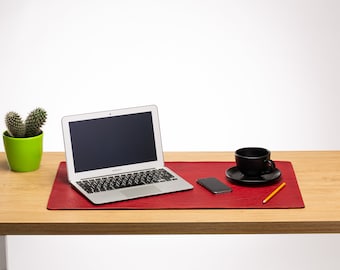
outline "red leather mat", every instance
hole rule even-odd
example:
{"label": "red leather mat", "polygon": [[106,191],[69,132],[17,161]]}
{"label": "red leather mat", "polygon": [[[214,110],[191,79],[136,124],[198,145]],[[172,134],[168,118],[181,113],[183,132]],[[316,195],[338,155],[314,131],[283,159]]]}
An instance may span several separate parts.
{"label": "red leather mat", "polygon": [[[47,208],[51,210],[61,210],[72,209],[76,210],[103,209],[241,209],[264,208],[303,208],[304,204],[294,171],[291,162],[285,161],[275,161],[276,166],[281,172],[281,179],[273,185],[257,187],[251,187],[236,185],[229,182],[226,178],[225,173],[226,169],[236,166],[234,162],[167,162],[166,166],[170,168],[189,182],[194,186],[193,190],[179,192],[160,195],[101,205],[94,205],[83,196],[71,187],[67,179],[66,162],[61,162],[58,168],[55,179],[48,202]],[[224,182],[234,190],[230,193],[214,195],[196,183],[196,179],[205,177],[215,177]],[[286,186],[274,197],[266,204],[262,203],[263,199],[273,191],[281,182],[286,182]]]}

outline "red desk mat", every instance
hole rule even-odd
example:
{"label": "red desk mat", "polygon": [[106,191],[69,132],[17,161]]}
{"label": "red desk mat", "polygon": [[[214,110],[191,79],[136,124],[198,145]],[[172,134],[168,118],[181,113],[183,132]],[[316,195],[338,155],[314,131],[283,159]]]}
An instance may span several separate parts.
{"label": "red desk mat", "polygon": [[[193,190],[179,192],[160,195],[100,205],[94,205],[82,195],[72,188],[67,179],[66,162],[61,162],[59,166],[49,199],[47,208],[51,210],[81,209],[85,210],[94,209],[232,209],[273,208],[303,208],[304,204],[291,162],[283,161],[275,161],[277,168],[281,170],[282,176],[279,182],[273,185],[258,187],[250,187],[235,185],[226,180],[225,171],[236,164],[233,162],[167,162],[166,166],[170,168],[189,182],[194,186]],[[226,183],[234,190],[230,193],[214,195],[196,183],[196,179],[206,177],[215,177]],[[286,182],[286,186],[266,204],[262,203],[263,199],[273,191],[282,181]]]}

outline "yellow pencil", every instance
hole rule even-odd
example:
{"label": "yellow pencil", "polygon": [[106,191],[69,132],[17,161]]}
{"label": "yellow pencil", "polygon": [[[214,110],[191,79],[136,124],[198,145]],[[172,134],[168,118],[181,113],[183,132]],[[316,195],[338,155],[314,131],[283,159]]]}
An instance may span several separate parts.
{"label": "yellow pencil", "polygon": [[277,193],[285,187],[286,183],[284,182],[278,187],[263,200],[263,204],[267,203],[270,199],[274,197]]}

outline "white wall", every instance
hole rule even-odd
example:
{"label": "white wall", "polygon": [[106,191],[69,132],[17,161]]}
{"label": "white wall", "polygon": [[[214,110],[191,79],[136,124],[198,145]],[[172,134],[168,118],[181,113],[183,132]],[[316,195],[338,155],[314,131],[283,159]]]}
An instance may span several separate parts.
{"label": "white wall", "polygon": [[[46,151],[63,151],[60,119],[63,115],[154,103],[159,106],[164,151],[178,151],[233,150],[242,146],[252,145],[263,146],[273,150],[297,150],[340,149],[339,107],[340,91],[340,2],[336,0],[250,0],[228,1],[223,0],[121,1],[98,0],[94,1],[66,0],[54,1],[32,0],[12,1],[0,0],[0,116],[11,110],[16,110],[24,116],[36,106],[43,106],[49,113],[48,121],[44,128],[45,134],[44,146]],[[38,242],[46,239],[48,248],[53,250],[53,238],[37,237],[29,240],[30,246],[28,250],[18,250],[10,259],[10,270],[20,269],[28,262],[21,260],[27,252],[33,256],[39,248]],[[9,238],[7,243],[16,250],[27,238]],[[108,241],[101,238],[85,238],[81,240],[90,243],[98,240],[109,246],[116,241],[114,237]],[[331,248],[340,242],[328,237]],[[72,241],[70,237],[62,237],[66,247]],[[129,238],[128,242],[132,245],[139,243],[137,238]],[[305,235],[302,242],[308,247],[310,237]],[[301,260],[307,262],[309,255],[302,254]],[[233,245],[238,242],[232,238],[226,245]],[[336,258],[332,257],[327,259],[336,266]],[[4,122],[0,120],[0,130],[5,130]],[[201,239],[208,241],[216,239],[212,236]],[[270,236],[267,240],[276,244],[276,240]],[[297,241],[297,236],[290,236],[290,241]],[[43,269],[36,265],[31,268],[27,265],[28,269]],[[198,269],[199,262],[193,265]]]}
{"label": "white wall", "polygon": [[[340,40],[340,2],[336,0],[251,0],[229,1],[222,0],[126,1],[97,0],[93,1],[68,0],[60,1],[33,0],[29,1],[0,1],[0,87],[2,95],[0,103],[0,116],[11,110],[16,110],[25,116],[33,107],[42,106],[48,110],[49,118],[45,130],[45,150],[63,150],[60,122],[62,115],[153,103],[159,106],[165,150],[233,150],[239,146],[252,145],[262,145],[272,149],[340,149],[339,109],[337,105],[340,98],[339,54]],[[0,120],[0,129],[5,130],[4,122]]]}
{"label": "white wall", "polygon": [[[114,269],[181,270],[224,270],[228,269],[239,270],[251,269],[256,270],[268,270],[272,269],[279,270],[295,269],[308,270],[340,270],[340,262],[338,258],[340,243],[340,234],[331,235],[296,235],[292,236],[282,235],[175,235],[168,236],[164,235],[155,236],[149,235],[128,236],[124,235],[116,236],[70,236],[66,237],[52,236],[41,237],[33,236],[11,236],[8,241],[9,257],[8,269],[34,269],[43,270],[48,269],[57,270],[61,269],[70,270],[76,269],[87,270],[99,269],[104,270]],[[157,257],[151,258],[152,254]]]}

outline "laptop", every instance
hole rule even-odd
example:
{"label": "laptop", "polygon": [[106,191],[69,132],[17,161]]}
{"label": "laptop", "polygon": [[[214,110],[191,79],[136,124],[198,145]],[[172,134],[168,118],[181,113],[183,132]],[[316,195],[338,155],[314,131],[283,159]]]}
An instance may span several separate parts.
{"label": "laptop", "polygon": [[62,124],[68,179],[70,184],[94,204],[102,204],[179,191],[190,190],[193,186],[174,172],[164,166],[158,111],[155,105],[145,106],[107,111],[74,115],[62,117]]}

